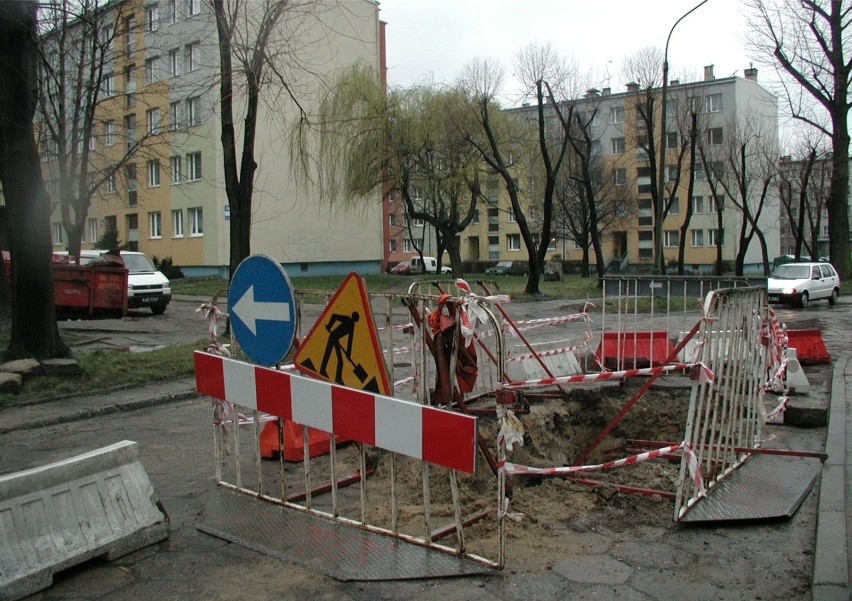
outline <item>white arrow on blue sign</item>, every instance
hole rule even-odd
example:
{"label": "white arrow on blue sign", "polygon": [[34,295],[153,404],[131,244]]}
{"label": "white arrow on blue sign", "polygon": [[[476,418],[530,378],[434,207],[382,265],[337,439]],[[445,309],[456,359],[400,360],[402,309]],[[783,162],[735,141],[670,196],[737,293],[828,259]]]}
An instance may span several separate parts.
{"label": "white arrow on blue sign", "polygon": [[270,366],[281,362],[291,348],[296,333],[296,314],[293,288],[285,271],[277,262],[264,255],[252,255],[241,262],[234,273],[229,289],[228,302],[232,329],[242,349],[251,360],[261,365]]}

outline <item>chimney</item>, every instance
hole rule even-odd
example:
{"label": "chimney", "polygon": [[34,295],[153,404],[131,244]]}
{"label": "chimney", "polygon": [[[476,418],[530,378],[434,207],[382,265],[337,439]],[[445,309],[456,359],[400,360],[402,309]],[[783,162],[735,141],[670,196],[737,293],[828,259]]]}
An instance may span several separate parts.
{"label": "chimney", "polygon": [[626,88],[628,92],[634,93],[639,91],[639,84],[635,82],[631,82],[626,84]]}
{"label": "chimney", "polygon": [[758,70],[752,66],[744,70],[744,75],[745,79],[752,81],[757,81],[757,74]]}
{"label": "chimney", "polygon": [[709,65],[704,67],[704,81],[711,81],[715,79],[714,74],[714,65]]}
{"label": "chimney", "polygon": [[602,96],[609,96],[611,92],[611,88],[609,87],[605,87],[602,91]]}
{"label": "chimney", "polygon": [[676,86],[679,84],[679,80],[677,79],[673,79],[671,80],[670,81],[670,86]]}
{"label": "chimney", "polygon": [[600,91],[599,90],[595,88],[590,88],[592,89],[588,89],[585,93],[585,98],[595,98],[599,96],[600,95]]}

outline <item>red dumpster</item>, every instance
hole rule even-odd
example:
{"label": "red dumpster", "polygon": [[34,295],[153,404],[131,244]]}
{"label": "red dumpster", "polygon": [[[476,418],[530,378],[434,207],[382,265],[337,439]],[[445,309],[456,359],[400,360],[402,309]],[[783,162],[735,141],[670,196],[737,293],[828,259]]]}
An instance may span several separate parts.
{"label": "red dumpster", "polygon": [[127,286],[128,272],[127,268],[107,267],[94,267],[71,264],[53,263],[53,270],[55,303],[57,310],[81,310],[89,315],[99,312],[111,312],[126,315],[128,287]]}

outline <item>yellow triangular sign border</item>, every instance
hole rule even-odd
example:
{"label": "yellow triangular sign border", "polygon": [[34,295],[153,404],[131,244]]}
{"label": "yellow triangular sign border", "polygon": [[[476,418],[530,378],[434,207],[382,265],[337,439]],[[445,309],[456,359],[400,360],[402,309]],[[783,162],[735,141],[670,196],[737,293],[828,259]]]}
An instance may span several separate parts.
{"label": "yellow triangular sign border", "polygon": [[[359,317],[363,316],[365,326],[369,333],[375,367],[378,373],[374,374],[378,388],[377,392],[384,395],[392,395],[392,390],[387,373],[382,350],[379,340],[364,280],[359,274],[352,272],[344,280],[294,354],[294,365],[301,373],[326,381],[332,381],[332,379],[319,373],[318,365],[327,345],[329,334],[325,327],[332,314],[342,312],[339,303],[343,303],[345,298],[353,293],[348,289],[353,286],[357,287],[357,299],[360,304],[357,308],[349,306],[348,310],[359,310]],[[352,388],[365,389],[364,385],[358,382],[358,377],[352,377],[352,383],[344,380],[343,385]],[[362,349],[362,353],[366,355],[369,351]],[[304,365],[308,360],[311,365]],[[347,376],[352,372],[346,370]],[[359,354],[353,352],[354,357]]]}

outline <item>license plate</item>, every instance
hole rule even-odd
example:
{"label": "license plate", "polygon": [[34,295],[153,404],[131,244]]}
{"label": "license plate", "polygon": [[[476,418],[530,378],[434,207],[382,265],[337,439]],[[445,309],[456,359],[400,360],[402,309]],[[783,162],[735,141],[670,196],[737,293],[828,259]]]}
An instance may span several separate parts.
{"label": "license plate", "polygon": [[768,295],[768,300],[771,301],[778,301],[780,298],[780,296],[778,295]]}
{"label": "license plate", "polygon": [[153,297],[142,297],[140,300],[141,303],[146,304],[153,304],[159,302],[159,297],[155,297],[151,296]]}

